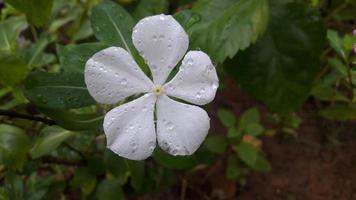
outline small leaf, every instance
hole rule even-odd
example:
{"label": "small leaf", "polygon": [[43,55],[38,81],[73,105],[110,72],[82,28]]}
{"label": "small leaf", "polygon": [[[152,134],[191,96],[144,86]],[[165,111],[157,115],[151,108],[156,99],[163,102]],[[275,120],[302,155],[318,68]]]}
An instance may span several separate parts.
{"label": "small leaf", "polygon": [[48,109],[44,108],[40,108],[40,111],[47,115],[49,117],[56,121],[59,125],[66,129],[71,130],[77,131],[86,130],[91,130],[96,129],[102,127],[104,116],[103,114],[99,113],[84,113],[80,114],[70,111],[66,110]]}
{"label": "small leaf", "polygon": [[17,127],[4,124],[0,124],[0,162],[10,169],[15,170],[21,170],[24,164],[27,159],[27,154],[29,147],[29,139],[26,134],[25,131]]}
{"label": "small leaf", "polygon": [[238,161],[234,155],[230,155],[228,159],[227,167],[226,170],[225,174],[227,178],[233,180],[237,180],[241,174],[240,168],[238,164]]}
{"label": "small leaf", "polygon": [[324,117],[330,119],[345,121],[350,120],[355,120],[356,118],[356,105],[354,104],[343,104],[339,103],[341,104],[336,104],[329,107],[320,111],[319,114]]}
{"label": "small leaf", "polygon": [[123,193],[120,183],[116,180],[109,180],[105,179],[99,183],[96,192],[96,199],[101,200],[120,200],[124,199]]}
{"label": "small leaf", "polygon": [[234,126],[236,122],[236,118],[234,114],[234,113],[228,110],[223,109],[219,109],[218,112],[218,116],[222,124],[227,128]]}
{"label": "small leaf", "polygon": [[141,0],[135,9],[133,13],[133,16],[138,20],[139,20],[145,17],[163,13],[165,13],[168,11],[169,3],[167,0]]}
{"label": "small leaf", "polygon": [[241,160],[246,163],[249,167],[254,167],[257,160],[258,155],[258,151],[257,150],[253,145],[246,143],[243,142],[239,144],[236,149],[237,149],[238,154]]}
{"label": "small leaf", "polygon": [[145,162],[141,161],[126,160],[130,173],[131,180],[130,182],[132,187],[137,191],[141,191],[145,178]]}
{"label": "small leaf", "polygon": [[41,135],[36,141],[34,145],[31,149],[30,151],[31,157],[35,159],[44,155],[50,154],[53,151],[62,143],[70,137],[74,135],[74,132],[69,131],[61,128],[57,126],[51,126],[45,128],[41,130]]}
{"label": "small leaf", "polygon": [[206,138],[205,143],[204,143],[207,149],[214,153],[223,153],[228,145],[226,138],[223,136],[214,135]]}
{"label": "small leaf", "polygon": [[335,30],[328,30],[327,33],[327,37],[329,41],[331,47],[344,59],[346,59],[346,55],[342,47],[342,40],[338,34]]}
{"label": "small leaf", "polygon": [[247,123],[246,129],[245,129],[247,133],[251,135],[256,137],[260,135],[264,132],[264,128],[261,124],[257,123],[249,123],[248,125]]}
{"label": "small leaf", "polygon": [[18,36],[20,33],[20,31],[24,29],[27,25],[26,21],[25,21],[24,17],[11,17],[1,22],[0,23],[0,53],[8,53],[15,52],[16,48],[17,40]]}
{"label": "small leaf", "polygon": [[121,47],[125,49],[133,55],[134,50],[131,37],[131,33],[134,25],[134,21],[129,13],[123,8],[118,4],[108,0],[104,0],[99,4],[92,9],[92,13],[90,19],[92,28],[97,39],[105,43],[110,46],[117,46]]}
{"label": "small leaf", "polygon": [[25,87],[25,96],[32,102],[41,107],[55,109],[79,108],[86,106],[93,105],[95,102],[89,94],[86,86],[84,82],[84,75],[77,73],[55,73],[35,72],[30,74],[26,82]]}
{"label": "small leaf", "polygon": [[272,168],[270,163],[269,162],[263,155],[259,154],[256,161],[255,166],[254,165],[253,169],[259,172],[270,172]]}
{"label": "small leaf", "polygon": [[13,55],[9,55],[3,54],[4,55],[0,55],[0,84],[6,85],[9,86],[14,85],[18,83],[24,79],[27,75],[28,73],[28,69],[26,63],[21,59]]}
{"label": "small leaf", "polygon": [[49,43],[53,42],[55,40],[54,36],[47,34],[42,34],[37,42],[33,43],[29,48],[25,49],[22,53],[22,55],[28,66],[33,67],[41,67],[41,66],[49,64],[55,61],[55,57],[53,54],[49,54],[44,52]]}
{"label": "small leaf", "polygon": [[153,157],[156,162],[165,167],[172,169],[185,170],[193,168],[197,163],[197,162],[194,158],[194,156],[173,156],[157,148],[154,152]]}
{"label": "small leaf", "polygon": [[59,57],[61,68],[66,72],[74,72],[84,74],[85,65],[89,58],[93,56],[93,55],[106,47],[105,45],[98,43],[83,43],[85,44],[63,46],[59,45],[57,46],[57,50]]}
{"label": "small leaf", "polygon": [[84,196],[88,196],[94,189],[96,184],[96,178],[87,168],[83,167],[77,169],[73,179],[71,185],[76,188],[80,188],[82,193]]}
{"label": "small leaf", "polygon": [[51,16],[51,12],[53,3],[53,0],[6,0],[8,1],[5,1],[18,10],[26,14],[27,20],[32,24],[33,24],[37,26],[41,26],[47,23],[49,20]]}

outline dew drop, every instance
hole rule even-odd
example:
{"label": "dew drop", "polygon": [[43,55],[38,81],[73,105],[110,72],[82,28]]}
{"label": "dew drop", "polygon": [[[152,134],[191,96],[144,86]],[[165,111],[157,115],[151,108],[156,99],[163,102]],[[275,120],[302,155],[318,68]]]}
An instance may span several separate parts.
{"label": "dew drop", "polygon": [[128,79],[125,78],[121,79],[121,83],[120,81],[121,85],[126,86],[127,84],[127,80]]}
{"label": "dew drop", "polygon": [[196,98],[199,99],[201,98],[201,93],[199,92],[196,93]]}
{"label": "dew drop", "polygon": [[212,87],[214,90],[218,88],[218,83],[216,82],[212,82]]}
{"label": "dew drop", "polygon": [[157,41],[157,36],[155,35],[152,36],[153,41]]}
{"label": "dew drop", "polygon": [[174,130],[175,129],[175,125],[171,122],[168,122],[166,125],[167,130],[170,131]]}
{"label": "dew drop", "polygon": [[115,77],[119,77],[119,74],[117,73],[115,73]]}

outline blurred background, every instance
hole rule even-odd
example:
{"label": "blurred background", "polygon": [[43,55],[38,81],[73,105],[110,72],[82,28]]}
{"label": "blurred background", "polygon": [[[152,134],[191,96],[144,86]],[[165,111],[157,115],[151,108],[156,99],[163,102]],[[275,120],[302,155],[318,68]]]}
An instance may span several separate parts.
{"label": "blurred background", "polygon": [[[156,199],[182,199],[301,200],[356,200],[356,89],[356,36],[352,34],[356,26],[356,0],[350,0],[8,0],[0,0],[0,200],[45,199],[63,200],[92,199],[106,200],[129,199],[147,200]],[[189,50],[202,50],[211,57],[218,72],[220,83],[215,100],[205,107],[211,119],[211,128],[205,141],[193,156],[172,156],[157,148],[152,156],[144,161],[132,161],[121,158],[106,148],[106,139],[102,129],[103,117],[114,106],[98,105],[87,92],[84,80],[84,67],[87,60],[96,52],[110,46],[123,46],[124,41],[132,47],[131,34],[133,26],[142,18],[160,13],[171,14],[184,27],[190,38]],[[134,48],[130,49],[141,68],[147,72],[147,67]],[[122,39],[118,33],[117,28],[123,33]]]}

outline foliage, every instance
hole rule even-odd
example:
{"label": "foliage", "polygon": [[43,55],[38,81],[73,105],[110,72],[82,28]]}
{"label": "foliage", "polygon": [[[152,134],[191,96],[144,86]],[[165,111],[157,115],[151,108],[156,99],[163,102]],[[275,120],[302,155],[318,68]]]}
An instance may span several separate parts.
{"label": "foliage", "polygon": [[[356,119],[356,61],[353,48],[356,41],[349,24],[355,25],[356,2],[346,0],[339,0],[328,4],[324,1],[276,0],[82,0],[6,0],[0,3],[0,199],[63,199],[72,197],[82,199],[114,199],[135,198],[140,195],[164,190],[175,185],[194,172],[212,167],[217,163],[223,162],[226,178],[243,184],[245,177],[252,171],[268,173],[273,167],[263,149],[263,138],[282,132],[296,136],[298,127],[304,120],[295,114],[306,102],[315,106],[315,112],[326,119],[348,121]],[[147,67],[133,46],[131,36],[134,25],[143,17],[162,13],[171,14],[179,21],[189,35],[191,50],[202,50],[210,56],[217,68],[221,85],[219,93],[230,90],[225,85],[226,80],[231,79],[245,91],[262,103],[255,107],[231,111],[229,105],[235,104],[230,99],[218,100],[209,111],[213,126],[204,143],[194,155],[185,157],[170,155],[157,148],[152,157],[145,161],[137,162],[123,159],[107,149],[102,127],[104,114],[113,107],[97,104],[88,93],[84,80],[84,67],[87,60],[98,51],[110,46],[119,46],[129,51],[143,70],[148,73]],[[273,129],[265,124],[268,115],[278,127]]]}

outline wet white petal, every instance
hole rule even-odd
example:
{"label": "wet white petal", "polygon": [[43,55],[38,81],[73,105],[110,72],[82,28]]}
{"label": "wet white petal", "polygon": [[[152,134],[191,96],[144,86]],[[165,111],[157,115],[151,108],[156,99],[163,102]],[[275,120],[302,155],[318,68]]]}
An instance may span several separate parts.
{"label": "wet white petal", "polygon": [[98,52],[87,61],[85,68],[85,81],[90,94],[98,102],[106,104],[113,104],[131,95],[149,91],[153,84],[151,80],[145,75],[127,51],[118,47],[111,47]]}
{"label": "wet white petal", "polygon": [[158,98],[157,105],[157,139],[160,147],[167,152],[173,155],[190,155],[194,153],[202,143],[206,136],[210,127],[210,120],[206,112],[202,109],[198,107],[178,102],[171,99],[167,95],[162,95]]}
{"label": "wet white petal", "polygon": [[174,78],[164,86],[164,90],[166,91],[167,95],[174,97],[179,98],[188,102],[200,105],[206,104],[210,102],[214,99],[216,92],[219,83],[215,67],[213,65],[208,55],[203,52],[199,51],[189,51],[182,61],[182,65]]}
{"label": "wet white petal", "polygon": [[104,131],[106,135],[108,148],[120,156],[133,160],[141,160],[145,159],[151,155],[156,145],[156,138],[154,124],[154,105],[156,98],[151,92],[135,100],[120,106],[107,113],[104,120]]}
{"label": "wet white petal", "polygon": [[157,15],[153,16],[147,17],[139,21],[137,25],[134,28],[132,37],[134,45],[149,66],[153,76],[154,83],[160,85],[165,82],[170,72],[183,57],[188,48],[189,42],[187,34],[178,22],[170,15]]}

